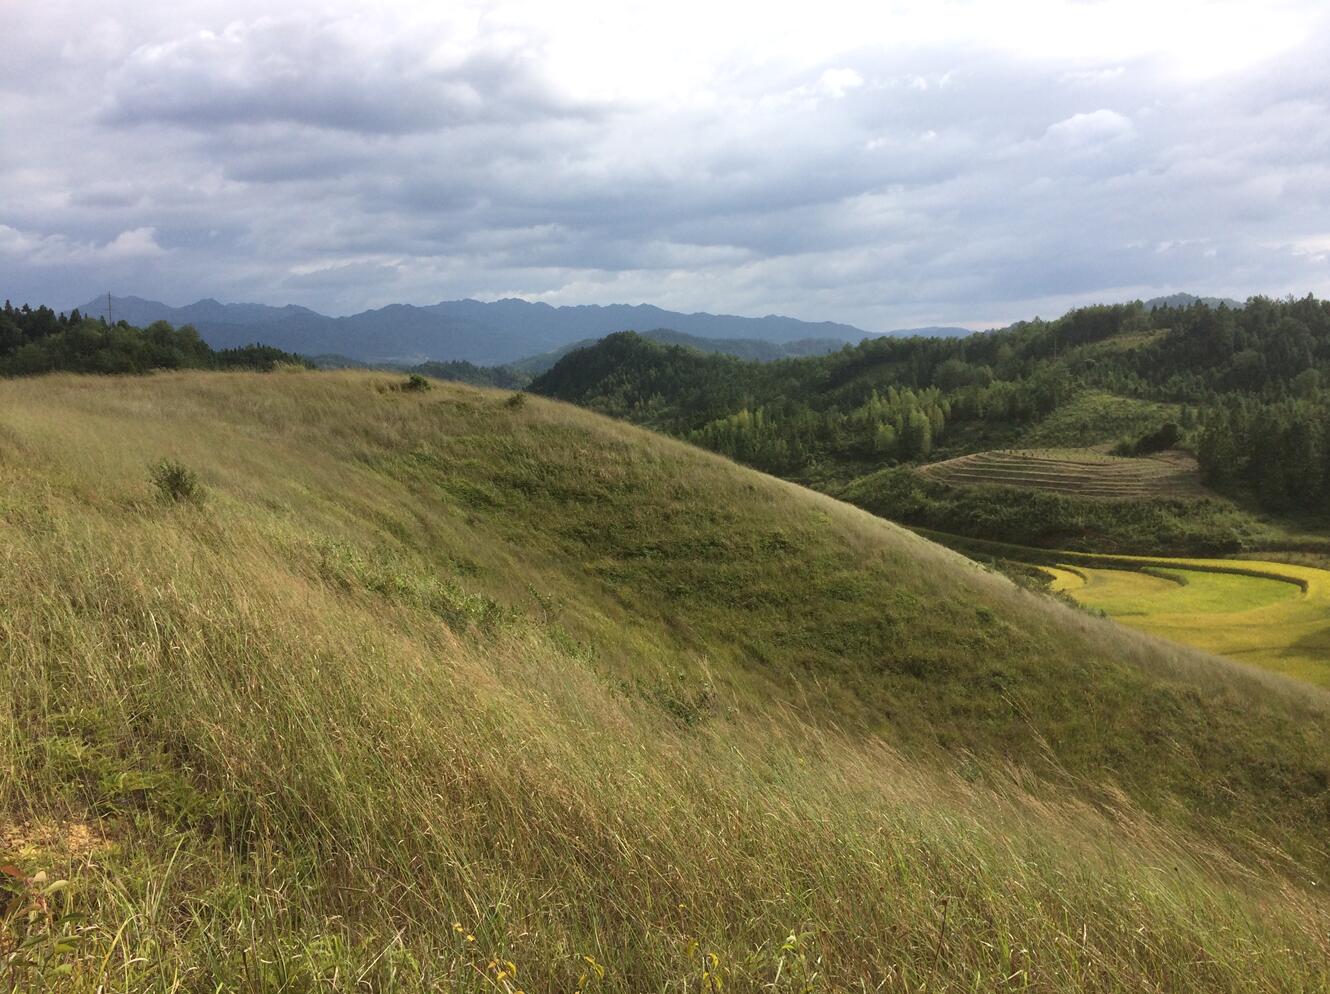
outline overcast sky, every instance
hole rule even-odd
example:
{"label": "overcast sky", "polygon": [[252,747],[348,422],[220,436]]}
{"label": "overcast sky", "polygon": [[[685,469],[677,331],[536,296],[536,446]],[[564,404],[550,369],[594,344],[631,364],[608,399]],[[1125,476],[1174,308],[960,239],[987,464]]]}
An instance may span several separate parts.
{"label": "overcast sky", "polygon": [[687,0],[600,3],[326,2],[0,0],[0,295],[66,308],[107,290],[183,304],[200,297],[306,306],[337,315],[394,302],[513,296],[556,303],[647,302],[674,309],[841,320],[875,331],[929,323],[991,326],[1084,303],[1183,290],[1209,294],[1330,294],[1330,11],[1324,0],[1261,3],[1061,0],[892,3]]}

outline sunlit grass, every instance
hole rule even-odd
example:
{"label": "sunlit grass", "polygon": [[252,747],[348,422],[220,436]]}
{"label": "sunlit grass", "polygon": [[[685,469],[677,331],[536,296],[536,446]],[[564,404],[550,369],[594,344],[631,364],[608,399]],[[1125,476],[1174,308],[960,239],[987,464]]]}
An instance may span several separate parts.
{"label": "sunlit grass", "polygon": [[[48,378],[0,385],[0,845],[22,875],[0,956],[29,940],[21,981],[74,991],[924,991],[1310,991],[1330,986],[1323,874],[1324,776],[1330,754],[1326,699],[1317,691],[1154,643],[1033,594],[867,514],[658,437],[550,402],[457,387],[403,393],[373,374],[180,375],[135,379]],[[165,499],[151,469],[167,459],[195,476],[190,500]]]}

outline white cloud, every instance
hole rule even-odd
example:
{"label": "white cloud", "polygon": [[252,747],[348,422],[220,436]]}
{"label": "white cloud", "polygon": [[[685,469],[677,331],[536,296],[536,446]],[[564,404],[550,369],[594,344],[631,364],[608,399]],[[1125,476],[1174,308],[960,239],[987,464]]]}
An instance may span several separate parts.
{"label": "white cloud", "polygon": [[1131,119],[1120,113],[1107,109],[1100,109],[1092,112],[1075,114],[1048,127],[1046,135],[1051,138],[1071,144],[1094,143],[1108,141],[1129,135],[1134,129]]}
{"label": "white cloud", "polygon": [[865,81],[862,75],[853,69],[847,68],[835,68],[825,70],[819,78],[816,88],[819,92],[834,99],[841,99],[849,92],[863,86]]}
{"label": "white cloud", "polygon": [[104,247],[100,252],[109,258],[118,259],[153,257],[163,255],[166,251],[156,242],[156,229],[150,226],[146,226],[123,231]]}

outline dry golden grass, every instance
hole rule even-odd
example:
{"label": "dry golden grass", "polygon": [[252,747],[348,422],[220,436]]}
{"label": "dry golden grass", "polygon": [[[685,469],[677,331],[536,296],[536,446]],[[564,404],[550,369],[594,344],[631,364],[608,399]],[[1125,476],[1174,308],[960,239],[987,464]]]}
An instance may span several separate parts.
{"label": "dry golden grass", "polygon": [[[81,826],[114,845],[16,855],[23,878],[0,950],[27,943],[15,983],[73,991],[978,991],[1305,991],[1330,989],[1330,914],[1317,886],[1330,734],[1324,694],[1150,640],[1051,603],[879,519],[676,443],[560,405],[457,387],[406,395],[373,374],[189,375],[131,379],[51,378],[0,384],[0,822],[13,826]],[[148,465],[165,457],[199,474],[198,499],[166,501],[149,484]]]}

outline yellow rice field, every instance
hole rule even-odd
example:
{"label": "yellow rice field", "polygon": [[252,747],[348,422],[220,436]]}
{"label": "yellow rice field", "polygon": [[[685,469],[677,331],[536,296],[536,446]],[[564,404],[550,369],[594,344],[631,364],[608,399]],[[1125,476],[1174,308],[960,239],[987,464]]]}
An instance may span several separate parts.
{"label": "yellow rice field", "polygon": [[1330,572],[1312,567],[1270,562],[1150,557],[1108,557],[1067,554],[1071,562],[1040,568],[1051,577],[1050,587],[1088,607],[1100,609],[1122,623],[1149,633],[1330,687]]}

